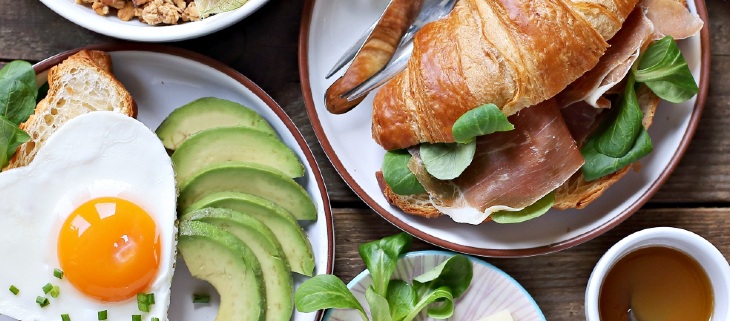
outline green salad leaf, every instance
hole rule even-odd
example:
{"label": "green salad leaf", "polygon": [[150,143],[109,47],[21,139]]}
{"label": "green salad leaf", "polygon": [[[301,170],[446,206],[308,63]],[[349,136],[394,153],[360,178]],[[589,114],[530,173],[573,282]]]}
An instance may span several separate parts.
{"label": "green salad leaf", "polygon": [[391,280],[389,284],[388,291],[386,297],[389,307],[391,315],[393,321],[400,321],[408,315],[410,311],[414,309],[417,303],[415,290],[414,290],[412,285],[402,280]]}
{"label": "green salad leaf", "polygon": [[363,321],[369,321],[369,320],[363,308],[341,279],[333,275],[318,275],[302,283],[295,293],[295,303],[298,311],[306,313],[313,312],[322,309],[334,308],[349,309],[354,309],[358,311]]}
{"label": "green salad leaf", "polygon": [[475,139],[476,137],[489,134],[500,131],[509,131],[515,128],[509,121],[506,115],[494,104],[485,104],[469,111],[463,115],[456,121],[452,127],[452,131],[455,141],[459,143],[468,143]]}
{"label": "green salad leaf", "polygon": [[45,82],[44,84],[39,87],[37,92],[36,103],[38,103],[46,97],[48,92],[49,88],[48,82]]}
{"label": "green salad leaf", "polygon": [[373,321],[392,321],[391,313],[390,313],[388,301],[382,296],[380,294],[376,293],[372,286],[369,286],[366,290],[366,299],[370,307],[370,311]]}
{"label": "green salad leaf", "polygon": [[632,75],[630,74],[618,107],[612,114],[614,116],[607,128],[600,133],[596,142],[595,147],[597,151],[605,155],[616,158],[622,157],[628,153],[634,145],[639,133],[643,127],[642,122],[643,114],[639,106],[635,90],[635,83]]}
{"label": "green salad leaf", "polygon": [[0,116],[0,162],[3,167],[7,166],[10,158],[12,157],[19,146],[29,140],[30,136],[25,132],[17,127],[17,125],[8,120],[4,117]]}
{"label": "green salad leaf", "polygon": [[455,255],[437,266],[431,270],[413,279],[414,289],[418,296],[422,296],[434,290],[443,286],[448,287],[455,298],[457,298],[463,294],[470,285],[473,275],[473,267],[470,261],[466,256],[460,255]]}
{"label": "green salad leaf", "polygon": [[642,127],[637,139],[630,151],[622,157],[616,158],[605,155],[597,151],[595,147],[597,139],[596,135],[591,136],[586,143],[581,152],[585,160],[585,164],[581,168],[586,181],[591,181],[615,172],[649,154],[653,149],[651,139],[647,131]]}
{"label": "green salad leaf", "polygon": [[25,61],[16,60],[9,63],[3,67],[0,71],[0,79],[8,79],[17,80],[28,86],[28,87],[34,91],[34,99],[37,94],[37,86],[36,75],[34,70],[31,64]]}
{"label": "green salad leaf", "polygon": [[465,144],[455,143],[438,143],[434,144],[424,143],[420,144],[420,156],[428,173],[440,180],[449,180],[458,177],[471,163],[475,154],[476,148],[476,140],[470,142]]}
{"label": "green salad leaf", "polygon": [[632,67],[632,71],[636,78],[636,81],[644,83],[658,96],[663,99],[675,103],[680,103],[689,99],[696,95],[700,91],[693,77],[686,61],[673,38],[668,35],[647,48],[641,57],[639,62]]}
{"label": "green salad leaf", "polygon": [[383,239],[359,245],[359,253],[373,277],[374,286],[375,292],[384,297],[387,295],[388,284],[397,264],[399,257],[407,252],[412,245],[413,237],[404,232]]}
{"label": "green salad leaf", "polygon": [[4,117],[11,122],[17,125],[27,120],[30,115],[33,114],[36,104],[36,89],[28,87],[27,85],[20,81],[15,79],[0,79],[0,116]]}
{"label": "green salad leaf", "polygon": [[429,305],[436,302],[443,302],[442,305],[431,307],[427,310],[429,316],[435,319],[446,319],[452,317],[454,310],[454,302],[453,304],[454,297],[451,291],[452,290],[445,286],[433,290],[425,294],[416,305],[416,307],[402,320],[407,321],[412,321],[415,317],[419,315],[421,311]]}
{"label": "green salad leaf", "polygon": [[553,205],[555,200],[555,196],[554,192],[551,192],[546,195],[531,205],[519,211],[499,211],[491,214],[490,216],[494,222],[502,224],[519,223],[539,217],[546,213]]}
{"label": "green salad leaf", "polygon": [[381,168],[382,168],[383,176],[385,181],[394,193],[401,195],[405,195],[425,193],[426,191],[422,185],[419,182],[416,177],[407,166],[412,157],[406,150],[402,149],[400,150],[390,151],[386,152]]}

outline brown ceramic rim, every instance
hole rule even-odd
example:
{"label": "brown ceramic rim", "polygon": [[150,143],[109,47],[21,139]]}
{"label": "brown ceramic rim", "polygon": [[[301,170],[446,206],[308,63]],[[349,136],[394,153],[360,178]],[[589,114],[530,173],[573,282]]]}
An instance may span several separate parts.
{"label": "brown ceramic rim", "polygon": [[[250,90],[268,106],[286,126],[292,134],[303,151],[316,179],[323,200],[327,229],[327,236],[329,243],[326,272],[332,275],[334,266],[334,236],[332,214],[329,199],[321,172],[312,153],[303,136],[286,113],[274,100],[252,81],[230,67],[216,60],[200,54],[180,48],[164,45],[133,43],[113,43],[94,45],[70,50],[53,56],[38,63],[33,66],[37,74],[46,71],[82,49],[99,50],[108,52],[119,51],[145,51],[172,55],[188,59],[211,67],[229,76]],[[316,315],[315,320],[320,320],[324,314],[321,309]]]}
{"label": "brown ceramic rim", "polygon": [[640,198],[625,210],[604,224],[590,231],[570,239],[548,245],[530,248],[505,250],[499,249],[488,249],[466,246],[450,242],[425,233],[407,224],[391,214],[385,209],[376,203],[355,181],[346,170],[335,153],[324,132],[316,111],[309,81],[308,58],[308,40],[314,5],[316,0],[306,0],[300,27],[299,48],[299,63],[300,79],[306,107],[313,127],[323,149],[339,174],[358,196],[369,206],[385,219],[401,229],[427,242],[446,249],[473,255],[492,257],[524,257],[552,253],[575,246],[599,236],[625,220],[644,205],[666,180],[673,171],[687,148],[696,130],[705,101],[708,89],[710,65],[710,41],[709,26],[706,6],[704,0],[695,0],[698,14],[705,23],[700,33],[701,43],[701,66],[699,90],[688,128],[670,162],[658,178]]}

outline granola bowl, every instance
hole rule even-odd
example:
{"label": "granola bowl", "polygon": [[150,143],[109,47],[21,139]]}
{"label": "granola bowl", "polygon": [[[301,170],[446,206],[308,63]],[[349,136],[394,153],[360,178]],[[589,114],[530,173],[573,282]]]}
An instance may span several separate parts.
{"label": "granola bowl", "polygon": [[[209,34],[227,27],[247,17],[265,4],[269,0],[248,0],[239,8],[228,12],[212,15],[204,19],[196,21],[197,11],[192,9],[191,0],[77,0],[49,0],[39,0],[44,4],[63,17],[87,29],[112,37],[134,41],[151,42],[166,42],[177,41],[195,38]],[[133,4],[140,3],[139,7]]]}

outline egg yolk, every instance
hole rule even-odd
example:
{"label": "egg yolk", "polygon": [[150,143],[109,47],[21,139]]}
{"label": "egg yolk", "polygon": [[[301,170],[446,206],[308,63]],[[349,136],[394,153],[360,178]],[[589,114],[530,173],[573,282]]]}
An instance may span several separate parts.
{"label": "egg yolk", "polygon": [[61,268],[64,273],[64,277],[80,291],[90,297],[103,301],[121,301],[132,297],[148,288],[156,275],[160,264],[160,236],[154,221],[150,215],[137,205],[122,199],[111,197],[104,197],[89,201],[78,207],[66,220],[61,229],[58,242],[58,254]]}

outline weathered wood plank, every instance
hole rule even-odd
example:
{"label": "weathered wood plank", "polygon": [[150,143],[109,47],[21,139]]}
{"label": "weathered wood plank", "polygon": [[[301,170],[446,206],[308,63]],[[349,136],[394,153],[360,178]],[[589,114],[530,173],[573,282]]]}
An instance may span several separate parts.
{"label": "weathered wood plank", "polygon": [[[506,272],[519,281],[534,298],[543,311],[547,320],[584,320],[584,291],[593,268],[603,254],[614,244],[624,237],[639,230],[659,226],[668,226],[686,229],[703,236],[719,248],[726,258],[730,258],[730,235],[725,228],[717,227],[730,225],[730,209],[661,209],[641,210],[626,221],[607,233],[579,246],[553,254],[526,258],[512,259],[485,258],[485,260]],[[358,245],[400,232],[397,228],[387,223],[379,216],[370,210],[362,209],[334,209],[336,248],[335,274],[348,282],[365,268],[357,249]],[[437,249],[432,245],[416,240],[411,250]]]}

